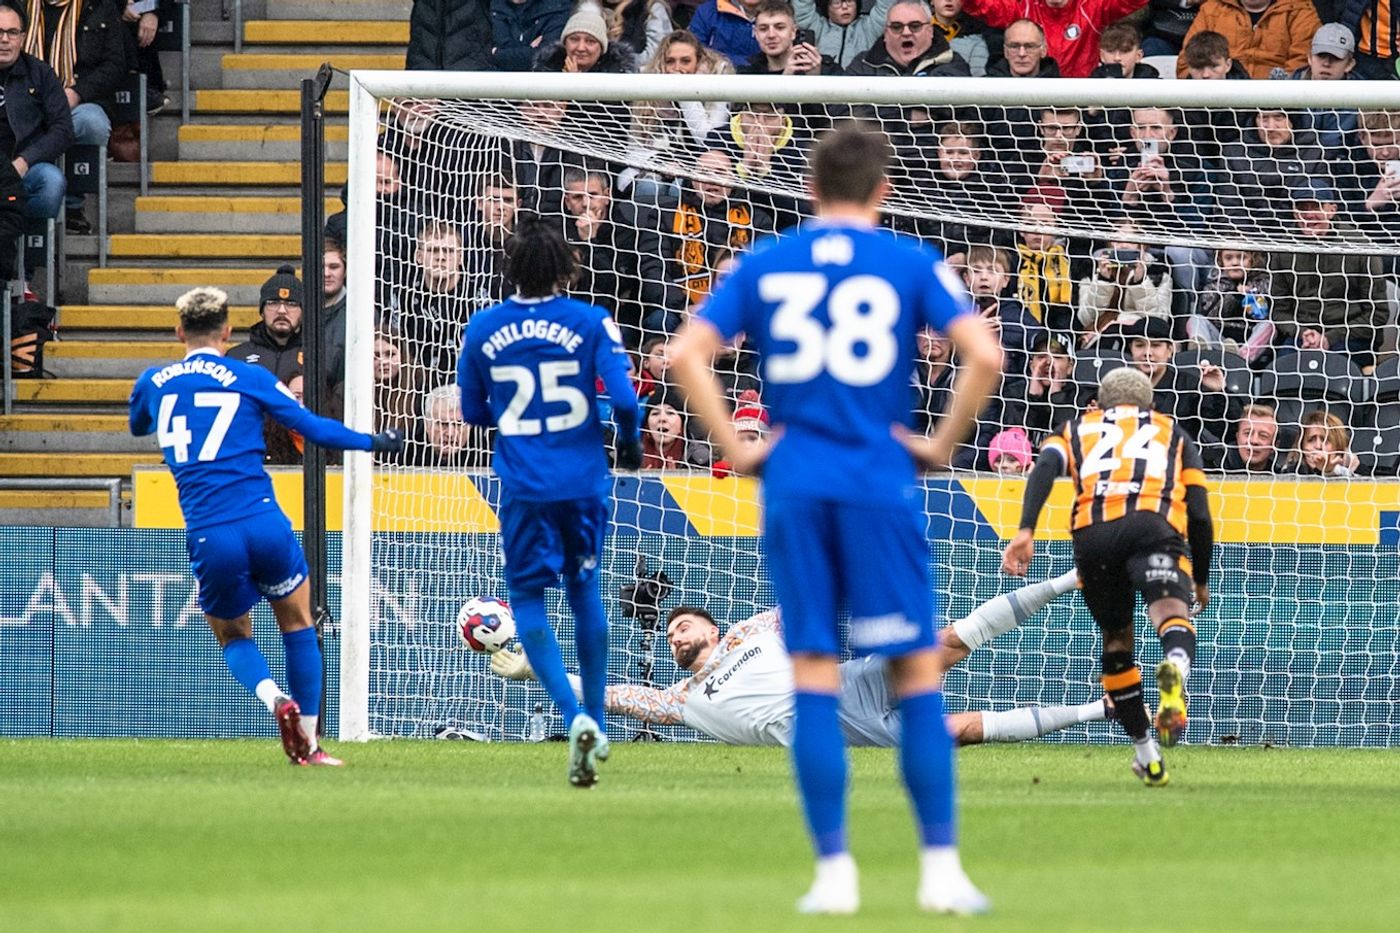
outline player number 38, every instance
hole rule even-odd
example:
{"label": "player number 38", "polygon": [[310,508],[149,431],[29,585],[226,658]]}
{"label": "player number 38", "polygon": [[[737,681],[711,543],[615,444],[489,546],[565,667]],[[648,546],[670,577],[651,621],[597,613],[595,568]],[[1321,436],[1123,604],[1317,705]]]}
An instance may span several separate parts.
{"label": "player number 38", "polygon": [[[900,314],[899,294],[889,282],[874,275],[851,275],[829,290],[828,276],[820,273],[773,273],[762,276],[757,283],[762,301],[779,303],[769,323],[772,338],[797,344],[793,352],[770,356],[765,367],[765,378],[778,383],[797,383],[812,380],[824,370],[840,383],[858,387],[878,384],[890,374],[898,359],[898,345],[894,330]],[[826,327],[812,315],[825,298],[831,326]]]}

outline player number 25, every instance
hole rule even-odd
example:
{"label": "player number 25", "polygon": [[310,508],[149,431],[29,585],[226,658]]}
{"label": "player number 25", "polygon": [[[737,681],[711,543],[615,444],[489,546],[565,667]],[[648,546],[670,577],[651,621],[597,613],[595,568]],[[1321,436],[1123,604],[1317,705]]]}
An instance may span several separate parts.
{"label": "player number 25", "polygon": [[[215,459],[239,408],[241,397],[238,393],[209,391],[193,393],[193,405],[198,408],[214,408],[219,409],[197,455],[198,461],[211,461]],[[175,462],[180,465],[189,461],[189,447],[194,440],[185,415],[175,415],[175,408],[180,396],[176,394],[168,394],[162,397],[158,413],[157,432],[158,443],[163,448],[172,448]]]}
{"label": "player number 25", "polygon": [[[825,369],[836,381],[853,386],[873,386],[888,377],[898,358],[898,345],[893,331],[901,313],[898,293],[888,281],[873,275],[854,275],[829,290],[828,276],[820,273],[771,273],[760,277],[758,284],[761,300],[779,303],[769,325],[772,338],[797,344],[791,353],[770,356],[765,367],[765,378],[780,383],[798,383],[813,379]],[[826,327],[812,316],[825,297],[831,326]],[[857,346],[864,346],[864,354],[856,354]]]}
{"label": "player number 25", "polygon": [[1109,455],[1117,450],[1126,459],[1146,461],[1146,475],[1156,478],[1165,476],[1167,468],[1167,450],[1165,445],[1155,439],[1159,429],[1155,424],[1143,424],[1119,447],[1125,436],[1124,431],[1116,424],[1110,422],[1080,423],[1079,430],[1082,441],[1088,441],[1095,435],[1100,435],[1084,459],[1080,471],[1082,476],[1113,472],[1121,463],[1121,457]]}
{"label": "player number 25", "polygon": [[[544,403],[563,403],[569,406],[567,412],[546,417],[543,421],[543,430],[551,433],[569,430],[585,423],[589,413],[588,397],[579,388],[559,383],[560,378],[577,375],[581,369],[577,360],[542,362],[539,367],[539,395]],[[521,417],[533,399],[537,388],[535,373],[526,366],[511,365],[490,367],[492,381],[514,383],[515,391],[506,409],[498,418],[498,431],[505,436],[534,436],[542,433],[541,419]]]}

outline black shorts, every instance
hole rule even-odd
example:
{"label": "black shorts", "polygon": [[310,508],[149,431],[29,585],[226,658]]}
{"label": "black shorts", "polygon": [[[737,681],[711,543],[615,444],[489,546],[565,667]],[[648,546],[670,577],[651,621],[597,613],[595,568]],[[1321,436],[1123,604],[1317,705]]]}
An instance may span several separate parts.
{"label": "black shorts", "polygon": [[1120,519],[1073,531],[1073,552],[1082,582],[1082,593],[1086,604],[1101,629],[1107,632],[1116,632],[1133,626],[1137,592],[1142,594],[1147,605],[1165,598],[1179,599],[1189,607],[1195,598],[1185,539],[1161,515],[1150,512],[1136,512]]}

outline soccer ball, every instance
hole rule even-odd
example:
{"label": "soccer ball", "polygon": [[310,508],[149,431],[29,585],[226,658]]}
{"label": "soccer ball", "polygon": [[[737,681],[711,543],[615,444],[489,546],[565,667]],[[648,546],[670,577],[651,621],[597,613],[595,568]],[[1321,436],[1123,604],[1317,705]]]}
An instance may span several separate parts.
{"label": "soccer ball", "polygon": [[457,631],[462,642],[472,650],[485,653],[494,653],[502,649],[515,634],[515,624],[513,615],[509,607],[504,601],[489,597],[474,597],[463,604],[457,616]]}

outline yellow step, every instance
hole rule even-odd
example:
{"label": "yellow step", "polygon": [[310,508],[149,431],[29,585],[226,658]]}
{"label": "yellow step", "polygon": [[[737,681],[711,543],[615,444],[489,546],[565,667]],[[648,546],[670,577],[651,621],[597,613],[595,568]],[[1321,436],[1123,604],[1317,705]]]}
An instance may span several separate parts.
{"label": "yellow step", "polygon": [[221,65],[224,70],[253,70],[262,71],[315,72],[323,62],[330,62],[334,68],[347,71],[355,69],[382,70],[403,70],[405,63],[405,54],[365,54],[349,53],[328,55],[311,53],[305,54],[271,53],[232,53],[222,55]]}
{"label": "yellow step", "polygon": [[0,490],[0,509],[18,510],[47,509],[106,509],[110,507],[109,493],[99,490]]}
{"label": "yellow step", "polygon": [[[300,197],[242,197],[192,195],[188,196],[149,196],[136,198],[135,207],[138,212],[157,213],[196,213],[217,214],[240,213],[273,214],[300,214],[302,206]],[[327,197],[325,201],[325,209],[328,215],[340,211],[343,206],[338,197]]]}
{"label": "yellow step", "polygon": [[[184,162],[151,162],[151,180],[157,184],[199,185],[301,185],[301,164],[297,162],[242,162],[188,161]],[[343,162],[328,162],[325,167],[325,180],[327,184],[340,185],[345,183],[347,175],[347,164]]]}
{"label": "yellow step", "polygon": [[[301,138],[301,127],[295,124],[191,124],[182,125],[178,131],[178,139],[182,142],[240,142],[257,141],[280,142],[298,142]],[[325,126],[325,139],[329,142],[348,142],[348,126],[337,124]]]}
{"label": "yellow step", "polygon": [[79,476],[129,476],[136,465],[158,465],[163,462],[160,454],[146,454],[66,453],[59,455],[51,453],[0,453],[0,476],[74,477]]}
{"label": "yellow step", "polygon": [[129,399],[134,380],[117,378],[107,379],[96,378],[82,379],[23,379],[15,381],[15,399],[20,402],[113,404],[125,404]]}
{"label": "yellow step", "polygon": [[[195,92],[195,110],[202,113],[259,113],[300,114],[300,92],[291,90],[230,90],[200,90]],[[323,111],[328,114],[346,114],[348,110],[348,91],[331,90],[327,93]]]}
{"label": "yellow step", "polygon": [[[62,331],[85,330],[160,330],[172,332],[179,317],[172,306],[160,305],[66,305],[61,310],[59,319]],[[236,306],[230,308],[230,320],[236,331],[246,330],[259,319],[254,307]]]}
{"label": "yellow step", "polygon": [[88,285],[140,285],[144,284],[163,285],[211,286],[219,287],[239,285],[261,285],[276,272],[276,265],[259,269],[241,268],[176,268],[114,267],[94,268],[88,271]]}
{"label": "yellow step", "polygon": [[294,235],[205,234],[114,234],[109,239],[109,255],[116,257],[221,258],[294,258],[300,255],[301,237]]}
{"label": "yellow step", "polygon": [[18,432],[35,433],[80,432],[123,433],[128,432],[128,418],[124,415],[76,414],[55,414],[27,413],[0,416],[0,433]]}
{"label": "yellow step", "polygon": [[45,348],[46,358],[85,359],[181,359],[186,352],[182,344],[174,341],[127,341],[123,340],[103,341],[66,339],[48,343]]}
{"label": "yellow step", "polygon": [[246,42],[252,44],[289,45],[406,45],[409,38],[409,24],[405,21],[324,21],[292,20],[249,20],[244,25]]}

